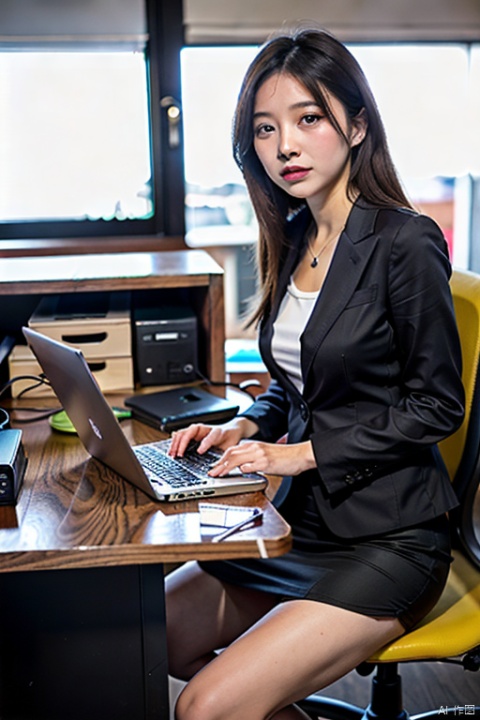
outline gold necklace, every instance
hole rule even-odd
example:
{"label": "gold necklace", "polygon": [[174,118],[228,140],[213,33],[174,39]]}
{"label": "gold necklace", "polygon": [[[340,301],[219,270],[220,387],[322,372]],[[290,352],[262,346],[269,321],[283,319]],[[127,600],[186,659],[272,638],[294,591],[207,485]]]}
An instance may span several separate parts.
{"label": "gold necklace", "polygon": [[315,255],[311,247],[310,240],[308,241],[307,246],[312,259],[310,263],[310,268],[315,268],[318,266],[320,257],[326,249],[334,240],[338,239],[342,231],[341,229],[340,232],[330,238],[320,250],[318,254]]}

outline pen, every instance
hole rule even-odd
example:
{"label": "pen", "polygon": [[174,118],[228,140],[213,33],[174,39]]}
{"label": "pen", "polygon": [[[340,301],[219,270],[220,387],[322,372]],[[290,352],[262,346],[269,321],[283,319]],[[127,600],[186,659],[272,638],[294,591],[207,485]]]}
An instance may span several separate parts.
{"label": "pen", "polygon": [[251,523],[259,518],[263,515],[263,511],[259,508],[255,508],[250,516],[246,518],[238,523],[228,528],[224,531],[216,535],[212,538],[212,542],[219,542],[223,540]]}

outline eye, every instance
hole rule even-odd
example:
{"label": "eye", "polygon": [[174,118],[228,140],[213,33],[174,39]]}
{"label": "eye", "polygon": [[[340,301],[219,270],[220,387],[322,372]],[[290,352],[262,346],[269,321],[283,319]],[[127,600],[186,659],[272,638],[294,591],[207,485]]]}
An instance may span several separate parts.
{"label": "eye", "polygon": [[307,125],[313,125],[320,121],[323,117],[323,116],[317,113],[309,113],[304,115],[301,119],[301,123]]}
{"label": "eye", "polygon": [[273,126],[269,124],[265,123],[260,125],[259,125],[255,128],[254,129],[254,134],[255,136],[260,138],[265,137],[272,133],[274,130]]}

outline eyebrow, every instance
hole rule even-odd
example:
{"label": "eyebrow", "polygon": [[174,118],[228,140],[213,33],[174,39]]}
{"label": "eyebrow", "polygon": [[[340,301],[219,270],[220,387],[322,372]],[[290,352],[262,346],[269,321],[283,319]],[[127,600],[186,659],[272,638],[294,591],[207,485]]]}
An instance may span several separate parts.
{"label": "eyebrow", "polygon": [[[322,110],[321,106],[317,102],[313,100],[307,101],[301,101],[290,105],[288,109],[292,110],[304,108],[314,106]],[[269,113],[265,111],[258,111],[253,114],[253,119],[257,118],[261,116],[271,117],[273,113]]]}

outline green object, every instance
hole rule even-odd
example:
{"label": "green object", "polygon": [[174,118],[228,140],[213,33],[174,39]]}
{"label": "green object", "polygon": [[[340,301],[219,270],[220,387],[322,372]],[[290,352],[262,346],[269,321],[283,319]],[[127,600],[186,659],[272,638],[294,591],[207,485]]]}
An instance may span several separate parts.
{"label": "green object", "polygon": [[[71,421],[66,412],[63,410],[56,413],[49,418],[49,422],[52,428],[57,431],[67,433],[77,433]],[[130,418],[131,416],[131,411],[122,408],[114,407],[112,409],[114,414],[119,421]]]}

